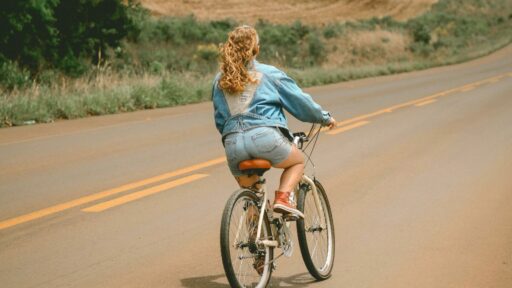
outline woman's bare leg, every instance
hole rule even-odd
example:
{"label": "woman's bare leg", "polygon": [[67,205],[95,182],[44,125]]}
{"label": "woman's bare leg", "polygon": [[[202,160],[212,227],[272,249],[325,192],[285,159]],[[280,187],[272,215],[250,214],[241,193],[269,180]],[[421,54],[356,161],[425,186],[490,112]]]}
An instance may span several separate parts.
{"label": "woman's bare leg", "polygon": [[293,191],[298,183],[302,177],[304,170],[304,157],[302,152],[296,146],[292,146],[292,150],[287,159],[275,165],[276,168],[284,168],[283,172],[280,179],[279,191],[288,192]]}
{"label": "woman's bare leg", "polygon": [[304,157],[301,151],[296,147],[292,145],[292,150],[287,159],[274,166],[278,168],[285,168],[281,176],[279,188],[275,193],[273,211],[284,215],[290,213],[300,218],[304,216],[302,212],[297,209],[296,205],[294,192],[295,188],[302,177],[304,169]]}
{"label": "woman's bare leg", "polygon": [[[294,189],[302,177],[304,169],[304,158],[303,154],[296,146],[292,146],[292,149],[288,157],[283,161],[279,163],[274,165],[274,167],[284,169],[280,179],[279,191],[289,192],[294,190]],[[260,179],[258,175],[242,175],[240,176],[236,176],[235,178],[241,188],[249,188]]]}

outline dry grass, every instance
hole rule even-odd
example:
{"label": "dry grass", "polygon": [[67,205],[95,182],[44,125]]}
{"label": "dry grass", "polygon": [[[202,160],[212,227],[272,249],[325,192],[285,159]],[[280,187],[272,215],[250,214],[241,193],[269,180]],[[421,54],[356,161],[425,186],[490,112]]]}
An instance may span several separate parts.
{"label": "dry grass", "polygon": [[[509,0],[482,1],[478,0],[445,0],[432,7],[427,15],[412,18],[406,24],[386,19],[374,19],[349,23],[336,23],[319,27],[307,23],[320,24],[342,20],[386,16],[404,19],[426,11],[434,1],[418,0],[346,0],[336,1],[284,0],[279,2],[247,0],[205,1],[190,0],[186,1],[140,0],[156,14],[183,15],[194,13],[202,20],[227,18],[236,15],[239,22],[251,23],[261,16],[273,22],[292,22],[298,17],[306,26],[263,23],[258,26],[262,36],[267,36],[262,43],[270,43],[265,60],[284,68],[302,86],[320,85],[366,77],[423,69],[434,66],[456,63],[487,54],[511,42],[512,18]],[[62,76],[58,71],[48,70],[38,78],[39,82],[23,84],[20,89],[0,91],[0,127],[53,121],[57,119],[66,119],[194,103],[210,99],[211,79],[216,68],[216,45],[229,28],[212,22],[199,22],[192,18],[169,17],[169,19],[149,17],[142,20],[144,37],[124,48],[123,58],[109,58],[112,62],[99,67],[90,67],[89,72],[77,79]],[[429,40],[413,39],[417,31],[423,38],[423,29],[428,33]],[[300,49],[290,49],[291,45]]]}
{"label": "dry grass", "polygon": [[278,1],[264,0],[139,0],[143,6],[150,10],[155,15],[182,16],[193,14],[202,20],[211,20],[233,18],[240,22],[253,24],[259,19],[264,19],[274,23],[289,23],[297,20],[311,24],[320,24],[376,17],[390,16],[398,20],[405,20],[416,16],[428,10],[438,0],[308,0],[284,0]]}
{"label": "dry grass", "polygon": [[339,38],[333,38],[327,43],[329,51],[328,58],[324,65],[325,68],[329,68],[358,65],[363,64],[382,64],[392,62],[400,62],[411,56],[408,48],[411,41],[410,36],[401,32],[396,32],[384,30],[377,30],[375,31],[361,31],[349,33]]}
{"label": "dry grass", "polygon": [[148,87],[153,87],[158,85],[162,78],[162,75],[153,75],[147,72],[140,75],[130,75],[113,72],[109,69],[100,69],[88,77],[72,78],[61,75],[50,84],[46,84],[42,85],[35,82],[31,85],[20,90],[18,88],[11,91],[2,93],[9,96],[9,98],[14,98],[25,95],[29,95],[36,98],[51,91],[56,95],[64,96],[70,94],[83,94],[94,93],[98,91],[104,91],[116,89],[118,87],[132,86],[136,85]]}

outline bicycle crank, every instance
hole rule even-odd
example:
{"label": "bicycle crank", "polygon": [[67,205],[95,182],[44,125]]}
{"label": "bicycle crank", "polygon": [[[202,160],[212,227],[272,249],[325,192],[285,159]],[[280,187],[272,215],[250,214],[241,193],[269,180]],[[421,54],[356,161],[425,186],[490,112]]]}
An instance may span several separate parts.
{"label": "bicycle crank", "polygon": [[283,223],[285,224],[280,227],[279,239],[280,239],[281,246],[284,256],[289,257],[291,257],[293,253],[294,244],[293,243],[290,230],[289,227],[289,223]]}

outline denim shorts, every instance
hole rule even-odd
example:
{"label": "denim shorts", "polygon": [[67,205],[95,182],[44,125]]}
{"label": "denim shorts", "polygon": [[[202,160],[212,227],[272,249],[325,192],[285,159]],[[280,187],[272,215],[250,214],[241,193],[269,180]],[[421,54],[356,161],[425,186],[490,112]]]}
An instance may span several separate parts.
{"label": "denim shorts", "polygon": [[292,143],[280,132],[278,128],[272,127],[258,127],[242,132],[238,132],[227,135],[224,140],[225,150],[229,167],[233,176],[240,176],[245,174],[239,170],[238,166],[241,161],[257,158],[265,159],[271,162],[272,166],[280,163],[289,157],[292,147]]}

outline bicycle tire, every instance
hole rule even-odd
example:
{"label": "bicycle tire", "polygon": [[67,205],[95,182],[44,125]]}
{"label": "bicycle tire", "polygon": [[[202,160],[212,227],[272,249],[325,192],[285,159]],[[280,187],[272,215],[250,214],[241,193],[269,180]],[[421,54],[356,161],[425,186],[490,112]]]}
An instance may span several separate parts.
{"label": "bicycle tire", "polygon": [[[273,260],[273,247],[262,247],[265,251],[265,257],[264,261],[263,272],[256,284],[248,286],[240,277],[242,273],[236,273],[233,261],[231,249],[237,249],[241,251],[240,253],[247,253],[247,250],[251,255],[255,255],[250,251],[252,246],[240,248],[235,246],[244,246],[243,241],[239,244],[230,239],[230,230],[233,219],[233,213],[240,201],[246,201],[250,204],[242,204],[245,205],[255,205],[258,212],[258,217],[260,212],[257,206],[259,199],[251,190],[245,189],[241,189],[234,192],[230,197],[227,202],[222,215],[220,237],[221,253],[224,270],[231,287],[241,288],[244,287],[253,287],[262,288],[267,286],[270,280],[272,272],[272,264],[268,264]],[[261,234],[269,239],[273,236],[272,235],[270,224],[267,215],[265,215]],[[237,230],[233,238],[238,239],[238,236],[245,231],[242,223],[248,223],[242,221],[250,221],[240,218],[239,224],[235,224]],[[238,270],[242,267],[244,260],[239,258],[244,255],[236,257],[240,262]],[[250,233],[255,230],[252,230],[247,233],[247,239]],[[256,261],[254,257],[252,265],[255,265]],[[248,271],[258,274],[253,266],[254,271]],[[251,245],[249,238],[247,241],[248,245]]]}
{"label": "bicycle tire", "polygon": [[[301,184],[298,199],[298,209],[304,213],[305,217],[306,218],[297,220],[297,234],[301,252],[305,265],[312,276],[316,279],[321,281],[330,278],[334,262],[335,250],[335,240],[334,225],[329,202],[325,191],[320,182],[315,179],[314,182],[317,189],[326,222],[327,249],[324,262],[319,265],[319,261],[315,261],[315,255],[312,256],[310,249],[313,243],[308,243],[308,232],[312,238],[317,231],[319,235],[323,232],[322,227],[313,228],[312,219],[312,208],[317,212],[316,206],[312,207],[311,201],[314,202],[309,184]],[[312,248],[315,252],[316,246]],[[306,204],[306,200],[308,200],[308,204]]]}

